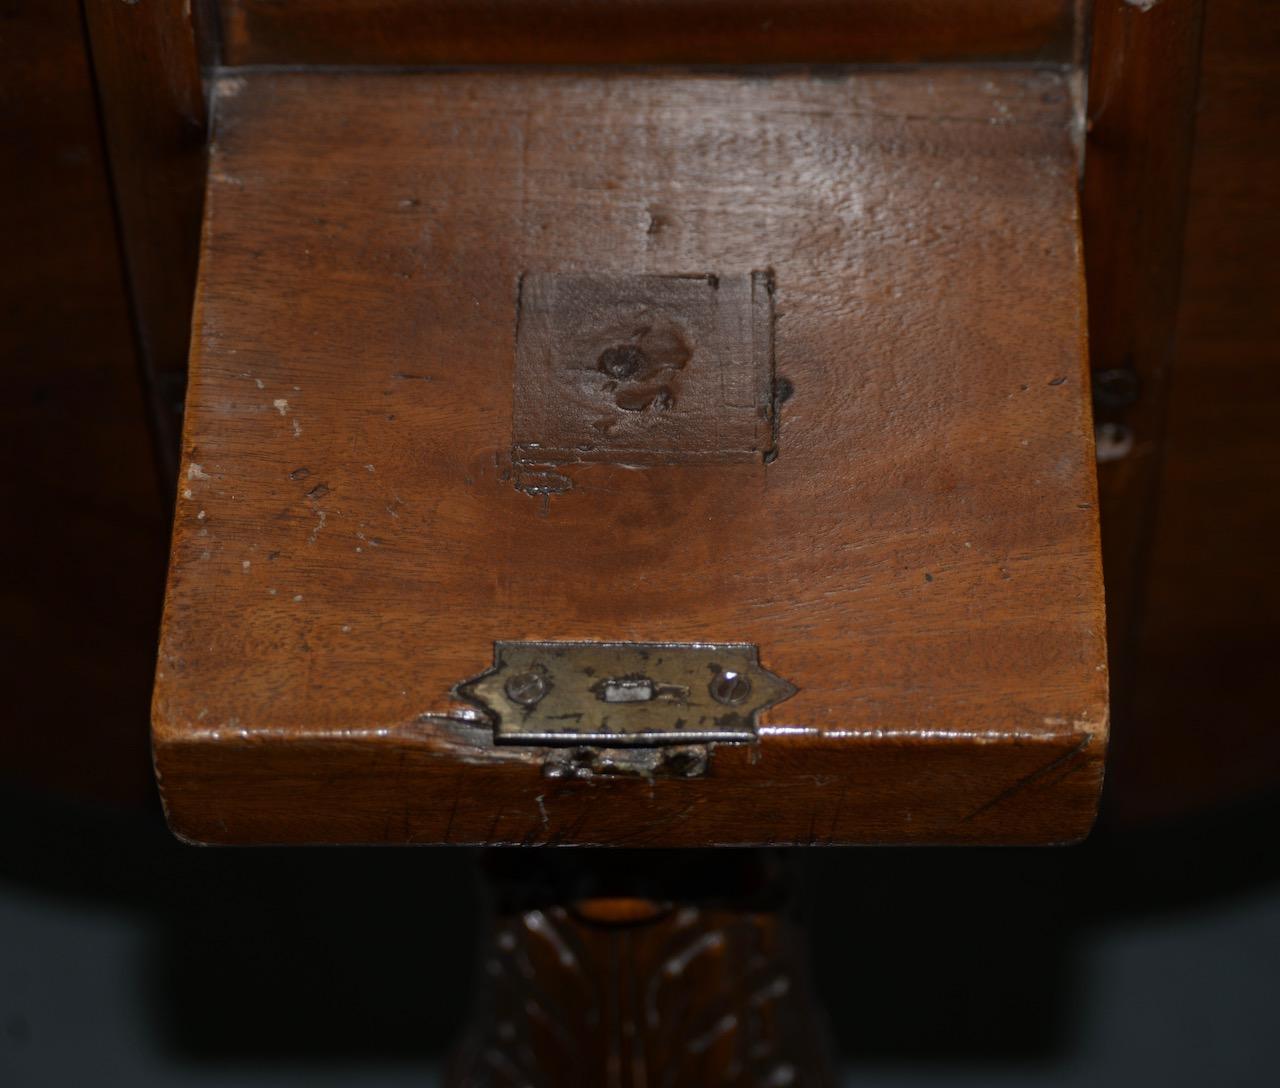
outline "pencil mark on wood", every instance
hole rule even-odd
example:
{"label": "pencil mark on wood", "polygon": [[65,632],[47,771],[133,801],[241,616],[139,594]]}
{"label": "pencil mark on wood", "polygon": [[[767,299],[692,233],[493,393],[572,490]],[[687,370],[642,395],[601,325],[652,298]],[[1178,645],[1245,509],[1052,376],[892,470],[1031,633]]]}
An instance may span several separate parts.
{"label": "pencil mark on wood", "polygon": [[965,821],[972,820],[1009,799],[1029,786],[1044,779],[1065,764],[1071,763],[1089,747],[1093,739],[1092,734],[1085,734],[1080,737],[1079,742],[1068,751],[1054,758],[1044,765],[1022,777],[965,817]]}

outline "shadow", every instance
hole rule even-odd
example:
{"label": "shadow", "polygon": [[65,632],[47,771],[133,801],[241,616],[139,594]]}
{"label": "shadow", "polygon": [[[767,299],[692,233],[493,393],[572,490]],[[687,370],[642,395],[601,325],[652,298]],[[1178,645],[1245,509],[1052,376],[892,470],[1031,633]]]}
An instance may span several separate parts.
{"label": "shadow", "polygon": [[1079,933],[1068,890],[1070,862],[1061,851],[925,849],[814,850],[807,861],[815,982],[837,1046],[846,1059],[876,1063],[1023,1063],[1049,1059],[1065,1050],[1077,997],[1076,955]]}
{"label": "shadow", "polygon": [[[469,1005],[481,904],[476,851],[433,848],[214,849],[183,846],[170,837],[157,810],[114,813],[11,792],[0,796],[0,882],[56,898],[123,909],[139,920],[147,934],[135,984],[143,987],[157,1049],[179,1065],[257,1063],[273,1066],[343,1060],[374,1066],[442,1058],[458,1036]],[[1280,803],[1271,797],[1242,808],[1139,834],[1099,834],[1082,847],[1059,849],[818,849],[788,852],[803,874],[815,980],[837,1043],[848,1059],[863,1063],[975,1065],[1052,1064],[1069,1055],[1080,1002],[1080,954],[1101,926],[1186,914],[1272,888],[1280,879],[1280,859],[1271,842]],[[531,873],[572,869],[576,852],[529,850],[498,863]],[[713,856],[689,852],[688,874],[708,890],[715,884]],[[609,852],[582,852],[600,858],[608,871]]]}
{"label": "shadow", "polygon": [[1274,848],[1274,829],[1280,825],[1280,796],[1268,796],[1234,808],[1136,832],[1116,832],[1103,827],[1079,847],[1032,849],[828,849],[807,852],[806,868],[816,984],[839,1050],[856,1062],[998,1066],[1055,1063],[1071,1054],[1083,1008],[1082,963],[1090,943],[1105,929],[1119,924],[1153,924],[1166,917],[1195,915],[1280,887],[1280,855]]}
{"label": "shadow", "polygon": [[474,921],[478,902],[473,851],[457,849],[297,848],[210,849],[185,846],[172,839],[157,808],[144,813],[90,809],[14,793],[0,796],[0,825],[4,826],[0,879],[58,898],[123,908],[142,921],[146,952],[134,978],[120,984],[141,986],[159,1052],[181,1064],[317,1062],[363,1060],[378,1064],[437,1057],[446,1051],[464,1022],[475,951]]}

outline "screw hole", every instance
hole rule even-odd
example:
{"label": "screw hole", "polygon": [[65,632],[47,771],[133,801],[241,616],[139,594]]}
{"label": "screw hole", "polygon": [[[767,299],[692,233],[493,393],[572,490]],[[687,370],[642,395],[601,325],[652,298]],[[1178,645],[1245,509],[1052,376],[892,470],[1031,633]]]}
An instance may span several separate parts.
{"label": "screw hole", "polygon": [[639,347],[628,343],[611,347],[602,352],[598,359],[598,370],[615,380],[622,381],[633,379],[648,363],[646,355]]}

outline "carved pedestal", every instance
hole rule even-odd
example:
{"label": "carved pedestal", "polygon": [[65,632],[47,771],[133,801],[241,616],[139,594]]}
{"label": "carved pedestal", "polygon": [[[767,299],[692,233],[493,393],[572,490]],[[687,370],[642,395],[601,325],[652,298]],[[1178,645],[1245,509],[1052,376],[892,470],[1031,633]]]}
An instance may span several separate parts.
{"label": "carved pedestal", "polygon": [[[809,988],[803,937],[781,899],[777,856],[751,852],[730,860],[742,892],[735,901],[660,900],[632,897],[598,897],[533,906],[546,890],[531,895],[525,876],[497,873],[495,918],[483,943],[477,999],[471,1030],[456,1059],[451,1083],[459,1088],[606,1086],[610,1088],[773,1088],[831,1085],[822,1028]],[[661,879],[672,855],[635,859],[637,868]],[[579,876],[590,876],[592,866],[584,859]]]}

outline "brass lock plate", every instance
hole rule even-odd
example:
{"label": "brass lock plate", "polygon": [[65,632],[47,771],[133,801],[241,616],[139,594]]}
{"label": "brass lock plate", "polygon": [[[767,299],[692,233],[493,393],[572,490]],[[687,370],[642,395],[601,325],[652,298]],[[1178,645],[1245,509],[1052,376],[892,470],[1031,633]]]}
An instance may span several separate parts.
{"label": "brass lock plate", "polygon": [[495,641],[493,668],[455,687],[455,695],[483,709],[493,719],[497,743],[572,745],[648,745],[755,740],[757,714],[796,693],[796,687],[759,665],[757,647],[748,643],[675,643]]}

